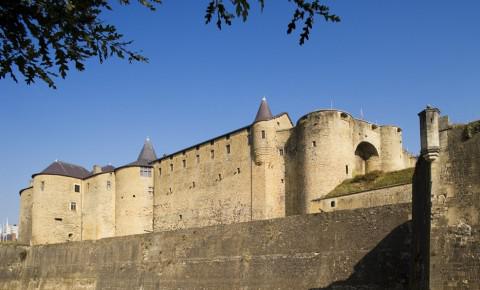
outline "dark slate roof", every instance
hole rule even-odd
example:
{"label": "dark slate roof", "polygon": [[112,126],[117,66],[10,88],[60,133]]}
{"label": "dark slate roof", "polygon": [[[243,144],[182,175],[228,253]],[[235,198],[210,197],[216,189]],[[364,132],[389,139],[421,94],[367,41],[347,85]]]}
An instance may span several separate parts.
{"label": "dark slate roof", "polygon": [[90,175],[91,173],[86,169],[80,166],[60,161],[55,161],[42,171],[41,172],[34,175],[39,175],[43,174],[50,175],[58,175],[72,177],[82,179]]}
{"label": "dark slate roof", "polygon": [[255,119],[254,122],[255,123],[261,121],[265,121],[273,119],[273,116],[267,102],[265,96],[262,100]]}
{"label": "dark slate roof", "polygon": [[121,167],[136,166],[151,166],[150,163],[155,160],[157,159],[157,157],[155,151],[151,142],[149,138],[147,138],[139,155],[137,159],[138,160]]}
{"label": "dark slate roof", "polygon": [[113,172],[115,169],[115,167],[111,165],[108,165],[104,166],[101,168],[103,174],[104,173],[109,172]]}

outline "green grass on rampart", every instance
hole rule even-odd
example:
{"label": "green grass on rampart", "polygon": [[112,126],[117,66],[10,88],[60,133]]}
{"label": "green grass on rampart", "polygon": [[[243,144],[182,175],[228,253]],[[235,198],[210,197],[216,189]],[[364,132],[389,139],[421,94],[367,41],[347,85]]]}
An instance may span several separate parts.
{"label": "green grass on rampart", "polygon": [[326,196],[326,198],[336,197],[350,194],[358,192],[367,191],[387,187],[406,184],[411,183],[414,171],[414,168],[409,168],[407,169],[385,173],[381,171],[373,171],[364,175],[358,175],[353,178],[345,180]]}

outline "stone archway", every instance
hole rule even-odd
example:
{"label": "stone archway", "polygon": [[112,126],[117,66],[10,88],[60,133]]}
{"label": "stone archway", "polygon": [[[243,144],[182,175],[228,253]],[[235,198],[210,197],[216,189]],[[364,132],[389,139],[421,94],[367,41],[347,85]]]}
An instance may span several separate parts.
{"label": "stone archway", "polygon": [[375,146],[368,142],[363,141],[358,144],[355,151],[355,170],[354,175],[360,175],[365,174],[376,170],[380,170],[380,161],[378,151]]}

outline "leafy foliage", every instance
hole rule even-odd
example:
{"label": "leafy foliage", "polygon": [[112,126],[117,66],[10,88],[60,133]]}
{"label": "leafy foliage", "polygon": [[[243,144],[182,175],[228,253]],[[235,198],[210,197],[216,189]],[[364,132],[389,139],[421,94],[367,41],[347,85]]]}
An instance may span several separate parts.
{"label": "leafy foliage", "polygon": [[[111,56],[122,58],[127,57],[129,61],[138,61],[147,62],[146,58],[138,53],[128,49],[129,41],[124,41],[122,36],[113,25],[105,24],[98,18],[104,8],[111,11],[111,7],[106,0],[1,0],[0,5],[0,79],[9,75],[13,80],[18,81],[13,67],[25,77],[26,84],[32,84],[37,77],[44,81],[51,87],[55,87],[52,77],[60,76],[64,79],[72,63],[78,71],[84,70],[84,61],[91,57],[97,56],[100,62]],[[152,10],[154,9],[153,3],[160,3],[162,0],[138,0],[141,4]],[[129,4],[129,0],[120,0],[120,4]]]}
{"label": "leafy foliage", "polygon": [[[114,25],[105,23],[99,18],[103,11],[112,9],[108,0],[0,0],[0,79],[10,76],[14,81],[18,81],[17,74],[23,75],[27,84],[33,83],[37,78],[45,82],[51,87],[55,88],[54,78],[59,76],[65,78],[69,70],[73,66],[80,71],[84,70],[84,63],[88,58],[97,57],[101,63],[109,57],[126,58],[130,61],[147,62],[147,58],[136,52],[129,49],[130,41],[125,41]],[[308,39],[314,22],[315,16],[319,15],[327,21],[336,22],[341,21],[338,16],[331,14],[327,6],[320,4],[320,0],[287,0],[296,6],[291,22],[288,25],[287,34],[292,33],[299,22],[304,22],[299,42],[302,46]],[[207,24],[215,20],[216,25],[220,30],[223,24],[230,25],[235,17],[239,17],[245,22],[248,18],[251,0],[228,0],[226,5],[223,0],[209,0],[205,14],[205,20]],[[142,5],[151,10],[155,10],[157,4],[161,4],[162,0],[136,0]],[[116,0],[121,4],[130,5],[130,0]],[[262,11],[266,0],[257,0]]]}

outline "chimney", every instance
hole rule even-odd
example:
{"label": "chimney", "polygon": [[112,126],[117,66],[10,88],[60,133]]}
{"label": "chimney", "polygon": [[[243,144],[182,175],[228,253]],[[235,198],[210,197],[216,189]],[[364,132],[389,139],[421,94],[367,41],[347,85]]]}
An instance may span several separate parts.
{"label": "chimney", "polygon": [[93,168],[93,174],[101,173],[102,171],[102,170],[101,166],[97,165],[94,165]]}

